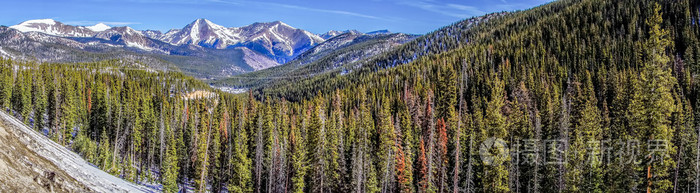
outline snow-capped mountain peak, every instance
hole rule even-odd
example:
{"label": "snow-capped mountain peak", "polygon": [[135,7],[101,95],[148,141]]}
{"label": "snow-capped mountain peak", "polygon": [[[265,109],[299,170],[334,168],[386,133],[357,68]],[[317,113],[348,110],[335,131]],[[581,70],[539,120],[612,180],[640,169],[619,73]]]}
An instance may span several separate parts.
{"label": "snow-capped mountain peak", "polygon": [[111,28],[111,27],[103,23],[98,23],[98,24],[91,26],[85,27],[93,31],[98,32],[104,31]]}
{"label": "snow-capped mountain peak", "polygon": [[388,34],[392,33],[390,31],[385,29],[386,30],[380,30],[369,32],[366,34],[371,35],[384,34]]}
{"label": "snow-capped mountain peak", "polygon": [[240,33],[242,37],[246,37],[246,45],[255,51],[256,51],[274,58],[280,63],[285,63],[299,54],[324,41],[324,39],[316,35],[304,30],[295,28],[280,21],[276,21],[272,22],[262,22],[254,23],[250,25],[238,28],[229,28]]}
{"label": "snow-capped mountain peak", "polygon": [[298,29],[296,28],[295,28],[281,21],[273,21],[275,22],[270,22],[273,24],[278,26],[282,26],[286,28],[294,29]]}
{"label": "snow-capped mountain peak", "polygon": [[38,19],[34,20],[29,20],[16,25],[9,27],[18,30],[22,32],[38,32],[56,36],[71,37],[89,37],[95,34],[95,32],[87,27],[67,25],[56,21],[52,19]]}
{"label": "snow-capped mountain peak", "polygon": [[11,26],[9,27],[18,30],[22,32],[44,32],[40,26],[51,26],[56,25],[56,21],[52,19],[37,19],[33,20],[28,20],[21,23],[17,25]]}
{"label": "snow-capped mountain peak", "polygon": [[334,37],[345,33],[360,34],[365,34],[361,32],[356,30],[347,30],[343,31],[331,30],[327,32],[322,34],[318,34],[318,36],[326,40],[330,39]]}
{"label": "snow-capped mountain peak", "polygon": [[210,47],[222,49],[229,45],[237,43],[241,40],[237,35],[227,28],[212,22],[206,19],[198,19],[179,30],[172,30],[165,34],[163,36],[162,40],[174,45],[192,44],[206,47]]}
{"label": "snow-capped mountain peak", "polygon": [[[212,49],[242,51],[245,61],[251,69],[257,70],[285,63],[295,58],[300,54],[321,43],[327,39],[307,31],[293,27],[281,21],[259,22],[240,27],[225,27],[203,18],[197,19],[180,29],[173,29],[164,33],[156,30],[147,30],[141,31],[132,29],[128,26],[114,27],[101,23],[90,26],[83,26],[69,25],[50,19],[29,20],[11,27],[19,32],[32,34],[42,37],[56,38],[67,41],[73,41],[77,47],[126,47],[154,53],[175,54],[182,54],[194,50],[198,51]],[[82,37],[77,40],[73,37]]]}
{"label": "snow-capped mountain peak", "polygon": [[56,21],[52,19],[36,19],[34,20],[29,20],[21,23],[20,25],[40,24],[56,25]]}

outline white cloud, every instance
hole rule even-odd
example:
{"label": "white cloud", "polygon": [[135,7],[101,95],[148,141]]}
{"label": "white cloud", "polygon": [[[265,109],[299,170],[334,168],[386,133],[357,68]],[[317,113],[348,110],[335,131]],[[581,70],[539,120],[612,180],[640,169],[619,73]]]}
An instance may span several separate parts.
{"label": "white cloud", "polygon": [[250,4],[256,4],[266,6],[272,6],[290,9],[295,9],[305,11],[310,11],[324,13],[329,13],[333,14],[342,15],[372,19],[385,20],[390,20],[388,19],[379,17],[360,13],[340,10],[326,9],[322,9],[310,7],[301,6],[289,4],[269,2],[259,1],[237,0],[206,0],[210,2],[226,4],[240,5],[249,3]]}
{"label": "white cloud", "polygon": [[134,22],[114,21],[68,21],[66,22],[62,22],[69,25],[72,25],[87,26],[94,25],[99,23],[103,23],[110,26],[127,26],[129,25],[142,24],[138,22]]}
{"label": "white cloud", "polygon": [[399,4],[410,6],[422,9],[428,11],[437,13],[453,17],[460,18],[465,18],[482,15],[486,14],[486,12],[482,11],[477,7],[451,3],[445,4],[439,4],[429,0],[421,1],[409,1],[399,2]]}

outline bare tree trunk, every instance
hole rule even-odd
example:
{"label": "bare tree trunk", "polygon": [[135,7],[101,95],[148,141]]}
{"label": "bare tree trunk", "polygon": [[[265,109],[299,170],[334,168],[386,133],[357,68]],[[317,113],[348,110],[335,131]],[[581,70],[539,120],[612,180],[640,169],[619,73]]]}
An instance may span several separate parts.
{"label": "bare tree trunk", "polygon": [[458,115],[458,123],[457,128],[455,128],[456,138],[455,142],[454,159],[453,183],[453,193],[457,193],[459,190],[459,179],[460,165],[461,143],[460,145],[461,139],[461,129],[462,117],[463,99],[464,101],[463,93],[465,81],[465,75],[464,70],[466,66],[466,62],[463,60],[462,67],[460,70],[461,73],[460,78],[459,100]]}
{"label": "bare tree trunk", "polygon": [[271,151],[269,153],[270,160],[268,164],[268,184],[267,192],[274,192],[273,185],[273,181],[276,177],[275,172],[274,174],[276,157],[277,145],[276,139],[277,141],[276,130],[273,129],[270,134],[273,136],[273,141],[271,145],[272,147]]}
{"label": "bare tree trunk", "polygon": [[475,192],[473,185],[472,177],[473,173],[473,167],[472,169],[473,164],[473,160],[472,162],[473,157],[471,153],[473,150],[473,131],[472,134],[470,136],[469,148],[469,152],[468,156],[469,158],[467,164],[466,185],[466,191],[467,193],[471,193]]}
{"label": "bare tree trunk", "polygon": [[[427,176],[428,174],[427,180],[428,186],[429,188],[432,183],[433,169],[433,160],[434,154],[433,156],[434,144],[434,122],[433,124],[434,116],[434,112],[435,111],[431,110],[430,115],[426,115],[424,116],[429,116],[428,125],[429,129],[428,134],[428,153],[428,158],[427,163],[428,167]],[[432,108],[432,102],[428,104],[426,104],[430,106],[426,108]]]}
{"label": "bare tree trunk", "polygon": [[[159,159],[159,163],[163,164],[163,157],[165,149],[164,138],[164,128],[163,109],[163,105],[161,100],[160,107],[160,137],[159,135],[160,143],[160,148]],[[162,167],[161,170],[160,168],[162,176]]]}
{"label": "bare tree trunk", "polygon": [[[203,175],[207,170],[207,168],[205,167],[209,157],[208,152],[210,151],[208,151],[210,140],[211,134],[211,124],[212,120],[208,121],[207,134],[207,138],[204,151],[205,151],[205,155],[202,162],[202,175],[200,175],[200,182],[200,190],[205,190],[206,192],[206,187],[207,181],[206,183],[205,175]],[[211,108],[209,111],[209,117],[211,120]],[[201,187],[201,186],[205,186],[203,187]]]}
{"label": "bare tree trunk", "polygon": [[[562,107],[562,116],[560,122],[560,139],[563,143],[563,149],[569,149],[568,144],[569,138],[568,134],[569,130],[569,109],[568,105],[569,105],[567,96],[567,92],[563,92],[561,103]],[[564,166],[563,160],[565,160],[565,156],[561,154],[558,154],[560,162],[558,164],[559,168],[558,183],[559,192],[562,192],[566,187],[564,176],[566,172],[566,168]]]}
{"label": "bare tree trunk", "polygon": [[390,181],[391,171],[393,171],[394,170],[390,168],[393,168],[391,163],[393,162],[392,155],[390,155],[394,152],[390,151],[389,150],[389,154],[387,156],[385,167],[386,168],[387,168],[384,172],[384,174],[382,180],[382,187],[381,192],[383,193],[390,192]]}
{"label": "bare tree trunk", "polygon": [[255,159],[256,167],[255,165],[256,186],[256,192],[259,193],[261,192],[261,186],[262,178],[261,180],[262,170],[263,151],[262,130],[262,122],[259,118],[258,121],[258,130],[256,138],[256,150]]}
{"label": "bare tree trunk", "polygon": [[[529,192],[533,192],[535,193],[539,192],[540,188],[540,184],[539,179],[540,179],[539,174],[539,165],[540,163],[544,163],[541,156],[537,156],[536,159],[534,166],[533,175],[533,180],[532,178],[533,184],[533,189]],[[535,137],[538,142],[542,142],[541,135],[541,120],[539,116],[534,115],[534,112],[533,115],[535,122]]]}
{"label": "bare tree trunk", "polygon": [[696,174],[695,178],[696,184],[695,190],[696,188],[696,193],[700,193],[700,124],[699,124],[695,127],[699,127],[696,129],[698,133],[697,137],[696,148],[696,161],[695,170]]}
{"label": "bare tree trunk", "polygon": [[322,193],[325,192],[326,186],[325,188],[326,173],[325,169],[327,164],[325,160],[326,150],[325,148],[326,144],[326,134],[325,123],[326,119],[324,115],[326,114],[321,110],[320,113],[319,117],[321,121],[321,127],[319,133],[318,146],[316,146],[317,150],[317,155],[322,156],[317,160],[319,161],[318,166],[321,168],[318,168],[319,172],[318,176],[320,181],[319,185],[320,191],[318,191]]}
{"label": "bare tree trunk", "polygon": [[366,149],[366,143],[367,133],[365,127],[360,127],[358,134],[358,142],[354,146],[353,164],[354,188],[354,193],[360,193],[364,192],[364,183],[365,175],[367,167],[364,161],[365,157],[364,152]]}
{"label": "bare tree trunk", "polygon": [[118,147],[120,143],[119,136],[121,135],[119,135],[121,128],[121,120],[122,110],[120,105],[119,107],[117,120],[116,133],[114,143],[113,155],[112,164],[113,168],[116,164],[117,157],[118,151]]}

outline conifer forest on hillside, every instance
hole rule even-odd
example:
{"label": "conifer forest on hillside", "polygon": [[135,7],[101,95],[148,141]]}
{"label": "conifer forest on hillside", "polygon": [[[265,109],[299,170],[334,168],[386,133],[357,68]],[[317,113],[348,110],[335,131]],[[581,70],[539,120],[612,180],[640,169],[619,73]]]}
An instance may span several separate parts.
{"label": "conifer forest on hillside", "polygon": [[5,59],[0,60],[0,106],[24,123],[78,154],[95,166],[115,176],[137,184],[157,184],[163,192],[408,192],[700,192],[700,65],[700,2],[693,0],[560,0],[527,10],[495,14],[487,20],[464,27],[459,22],[404,44],[390,51],[335,70],[311,69],[316,75],[276,79],[240,94],[222,92],[204,81],[173,70],[146,70],[119,59],[74,63],[55,63]]}

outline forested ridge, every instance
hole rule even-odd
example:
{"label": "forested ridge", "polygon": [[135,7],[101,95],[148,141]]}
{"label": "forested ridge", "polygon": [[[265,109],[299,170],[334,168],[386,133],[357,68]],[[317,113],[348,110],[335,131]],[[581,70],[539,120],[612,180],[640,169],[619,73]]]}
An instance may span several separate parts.
{"label": "forested ridge", "polygon": [[[289,81],[313,76],[331,71],[335,71],[339,72],[346,71],[347,66],[352,66],[357,62],[388,51],[397,45],[413,39],[417,36],[398,33],[388,34],[369,35],[352,33],[348,32],[334,37],[325,41],[321,44],[303,53],[293,60],[282,65],[239,75],[219,80],[213,81],[212,84],[217,85],[240,88],[254,89],[265,86],[270,82],[280,79],[284,79]],[[343,45],[336,48],[330,48],[335,44]],[[350,40],[350,42],[344,42]]]}
{"label": "forested ridge", "polygon": [[564,0],[496,18],[463,32],[470,41],[450,51],[418,58],[411,63],[394,66],[365,66],[350,74],[317,76],[286,86],[273,86],[243,95],[233,95],[213,90],[204,83],[175,72],[158,72],[127,68],[117,60],[78,64],[42,64],[4,60],[0,61],[0,103],[26,123],[77,152],[100,168],[122,178],[141,183],[161,183],[166,193],[189,187],[199,192],[560,192],[693,192],[698,190],[700,171],[698,101],[698,81],[700,54],[699,2],[691,0],[615,1],[593,0]]}

